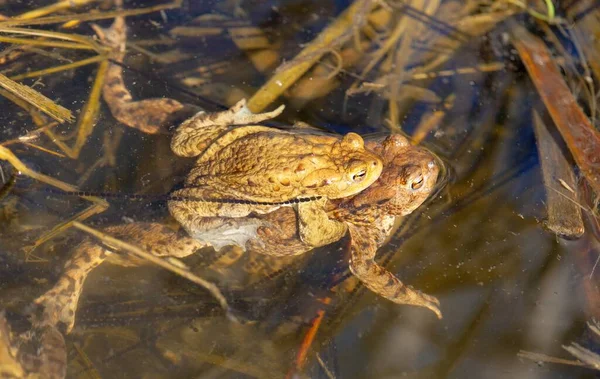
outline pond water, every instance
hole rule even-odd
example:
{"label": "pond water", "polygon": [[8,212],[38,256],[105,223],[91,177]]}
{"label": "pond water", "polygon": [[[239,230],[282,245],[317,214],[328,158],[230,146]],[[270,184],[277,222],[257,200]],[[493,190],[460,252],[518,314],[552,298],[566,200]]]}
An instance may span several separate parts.
{"label": "pond water", "polygon": [[[584,208],[585,233],[577,239],[560,238],[547,227],[549,190],[542,177],[534,115],[545,107],[510,41],[513,21],[540,35],[548,32],[539,20],[513,4],[491,5],[473,1],[352,2],[348,1],[187,1],[172,6],[166,1],[125,1],[125,10],[161,8],[127,18],[127,53],[123,64],[125,84],[136,100],[164,96],[211,112],[223,110],[245,97],[257,108],[256,94],[270,79],[288,69],[287,64],[359,3],[358,11],[334,41],[317,50],[320,60],[297,84],[279,94],[263,108],[270,110],[286,103],[286,112],[268,125],[286,128],[299,120],[331,133],[357,132],[369,140],[393,132],[414,137],[445,163],[436,189],[426,203],[400,221],[375,258],[404,283],[440,299],[441,320],[425,308],[396,304],[368,291],[348,270],[348,238],[294,258],[273,258],[251,253],[229,259],[208,248],[181,260],[194,273],[218,285],[240,322],[230,321],[206,289],[152,264],[138,267],[104,264],[90,272],[77,308],[75,327],[66,337],[69,378],[400,378],[576,378],[596,375],[590,368],[546,362],[551,357],[576,361],[563,347],[574,342],[597,352],[598,338],[586,324],[598,315],[598,242],[594,217]],[[175,156],[169,148],[171,129],[162,134],[146,134],[119,123],[94,88],[102,58],[88,65],[24,79],[17,76],[102,55],[102,50],[55,46],[59,38],[21,34],[9,28],[26,28],[92,37],[91,21],[108,28],[114,16],[64,25],[75,14],[94,17],[114,10],[110,1],[74,1],[75,9],[64,3],[57,12],[26,16],[30,23],[0,25],[0,37],[50,42],[49,46],[2,39],[1,73],[33,88],[74,113],[75,121],[58,125],[8,96],[0,96],[0,145],[10,151],[31,170],[75,186],[74,190],[120,194],[106,198],[108,208],[88,210],[95,203],[73,194],[62,194],[44,177],[31,177],[1,159],[3,189],[0,205],[0,303],[15,334],[27,331],[32,302],[59,280],[65,264],[81,241],[93,238],[67,223],[75,219],[100,231],[111,225],[157,222],[176,229],[163,194],[180,187],[195,161]],[[10,18],[54,4],[49,1],[1,1],[0,14]],[[565,49],[552,49],[565,60],[578,58],[583,48],[553,28]],[[97,121],[86,131],[85,115],[97,104]],[[581,198],[575,201],[586,205],[586,185],[579,183]],[[314,58],[313,51],[294,63],[302,65]],[[58,22],[34,23],[52,16],[65,17]],[[47,234],[65,222],[67,227],[47,239]],[[566,81],[576,76],[565,63]],[[560,138],[556,138],[565,156],[572,161]],[[128,198],[128,194],[151,195],[139,200]],[[547,356],[524,357],[523,351]],[[567,18],[573,10],[567,7],[561,14]],[[487,22],[473,20],[487,13]],[[575,94],[586,92],[574,83]]]}

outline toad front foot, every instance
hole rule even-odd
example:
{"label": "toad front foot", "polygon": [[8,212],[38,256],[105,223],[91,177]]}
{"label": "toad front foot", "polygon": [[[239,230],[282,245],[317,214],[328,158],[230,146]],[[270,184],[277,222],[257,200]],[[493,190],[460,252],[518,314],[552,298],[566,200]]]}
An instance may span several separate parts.
{"label": "toad front foot", "polygon": [[310,246],[315,247],[325,246],[339,240],[346,234],[347,228],[345,223],[330,219],[324,209],[327,199],[320,199],[315,201],[302,203],[297,205],[299,227],[299,234],[303,242]]}

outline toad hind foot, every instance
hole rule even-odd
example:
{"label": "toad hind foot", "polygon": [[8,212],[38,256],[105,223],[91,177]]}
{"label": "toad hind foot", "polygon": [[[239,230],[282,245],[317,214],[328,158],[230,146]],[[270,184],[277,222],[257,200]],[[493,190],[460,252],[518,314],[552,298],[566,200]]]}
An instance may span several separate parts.
{"label": "toad hind foot", "polygon": [[113,60],[108,67],[102,92],[104,99],[108,105],[112,114],[117,120],[126,125],[148,134],[167,134],[170,126],[178,119],[185,116],[192,110],[174,99],[162,98],[148,99],[140,101],[134,101],[123,80],[123,64],[126,50],[127,30],[123,17],[117,17],[110,28],[104,29],[96,25],[92,25],[103,44],[110,48],[109,56]]}
{"label": "toad hind foot", "polygon": [[399,304],[405,304],[419,306],[427,308],[436,314],[439,319],[442,318],[438,299],[433,296],[428,295],[403,284],[397,277],[383,267],[378,265],[374,260],[377,247],[374,243],[370,241],[366,232],[349,223],[349,228],[351,239],[351,252],[350,269],[355,276],[369,289],[379,295]]}
{"label": "toad hind foot", "polygon": [[0,378],[55,379],[62,379],[66,377],[67,365],[67,351],[63,335],[55,328],[51,326],[37,326],[18,336],[13,336],[4,314],[0,313]]}
{"label": "toad hind foot", "polygon": [[242,99],[229,109],[221,112],[212,113],[200,112],[183,123],[176,129],[171,141],[171,148],[176,155],[186,157],[192,157],[200,155],[215,139],[234,126],[240,126],[259,123],[276,117],[284,110],[284,104],[273,111],[255,114],[250,111],[246,106],[246,100]]}

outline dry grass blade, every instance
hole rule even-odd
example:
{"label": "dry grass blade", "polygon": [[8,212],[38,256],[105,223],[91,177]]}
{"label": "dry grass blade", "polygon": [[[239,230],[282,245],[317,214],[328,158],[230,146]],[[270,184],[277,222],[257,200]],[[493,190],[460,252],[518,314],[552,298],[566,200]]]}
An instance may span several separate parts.
{"label": "dry grass blade", "polygon": [[62,122],[68,121],[71,122],[74,118],[71,111],[55,103],[51,100],[40,93],[27,86],[22,85],[14,81],[2,74],[0,74],[0,86],[11,93],[24,100],[57,121]]}
{"label": "dry grass blade", "polygon": [[[39,113],[37,108],[23,99],[11,92],[4,90],[0,88],[0,96],[1,96],[6,98],[32,115],[32,117],[41,118],[46,119],[46,117]],[[9,141],[5,141],[0,144],[5,145],[15,142]],[[58,122],[54,121],[55,124],[58,125]],[[19,141],[14,141],[17,142]]]}
{"label": "dry grass blade", "polygon": [[77,127],[77,137],[74,146],[70,147],[60,140],[56,134],[51,129],[45,129],[44,132],[67,156],[73,159],[77,159],[88,137],[92,132],[95,126],[101,105],[100,98],[102,93],[102,89],[109,65],[109,61],[105,59],[100,63],[93,86],[88,99],[82,111],[82,115],[79,120]]}
{"label": "dry grass blade", "polygon": [[26,262],[31,262],[33,253],[37,248],[46,242],[59,235],[63,232],[72,227],[74,222],[83,221],[92,216],[103,212],[108,208],[102,204],[93,204],[70,218],[53,226],[52,229],[46,232],[35,240],[33,244],[24,248]]}
{"label": "dry grass blade", "polygon": [[106,48],[100,45],[95,41],[92,38],[80,35],[41,30],[24,28],[7,27],[0,25],[0,33],[22,35],[27,35],[48,38],[55,40],[67,41],[74,42],[77,48],[86,48],[83,46],[89,46],[87,47],[100,53],[104,52]]}
{"label": "dry grass blade", "polygon": [[323,371],[325,372],[326,376],[330,379],[335,379],[335,375],[333,373],[327,366],[320,356],[321,355],[317,353],[316,356],[316,358]]}
{"label": "dry grass blade", "polygon": [[[71,185],[46,175],[37,172],[29,168],[13,154],[11,150],[3,146],[0,146],[0,160],[7,160],[20,174],[25,175],[34,179],[65,191],[77,191],[78,189]],[[83,198],[87,200],[108,208],[108,203],[103,199],[93,196],[83,196]]]}
{"label": "dry grass blade", "polygon": [[129,16],[140,15],[165,10],[177,8],[181,7],[182,0],[176,0],[169,3],[152,6],[144,8],[121,11],[116,11],[97,13],[78,14],[62,16],[54,16],[35,19],[10,19],[0,22],[0,29],[11,26],[22,25],[40,25],[60,23],[75,21],[91,21],[109,19],[119,16]]}
{"label": "dry grass blade", "polygon": [[[600,370],[600,355],[576,343],[572,343],[568,346],[562,346],[565,350],[578,359],[577,361],[554,357],[539,353],[524,351],[520,351],[517,356],[536,361],[582,367],[585,367],[596,370]],[[596,336],[600,336],[600,330],[598,322],[594,321],[586,323],[588,327]]]}
{"label": "dry grass blade", "polygon": [[216,285],[197,276],[186,269],[173,264],[146,252],[138,247],[119,240],[85,225],[79,222],[75,221],[73,226],[97,238],[112,247],[125,251],[165,269],[166,269],[186,279],[205,288],[219,303],[226,312],[229,317],[234,318],[229,312],[229,307],[226,299]]}
{"label": "dry grass blade", "polygon": [[569,346],[563,346],[564,349],[584,363],[588,367],[596,370],[600,370],[600,356],[592,351],[576,343],[573,343]]}
{"label": "dry grass blade", "polygon": [[551,363],[568,365],[573,366],[584,367],[586,366],[583,362],[554,357],[539,353],[521,350],[517,355],[518,357],[527,359],[538,362],[544,362]]}
{"label": "dry grass blade", "polygon": [[[479,2],[471,2],[463,7],[465,13],[451,24],[459,34],[469,35],[473,38],[484,35],[493,29],[497,25],[513,15],[516,11],[517,7],[507,7],[501,2],[493,2],[492,7],[489,11],[482,13],[476,13]],[[446,50],[443,52],[436,52],[427,63],[416,69],[420,72],[427,73],[438,69],[444,65],[451,57],[469,38],[453,38],[453,36],[442,33],[432,37],[432,41],[427,44],[433,48]],[[445,2],[441,5],[448,4],[450,2]],[[475,8],[469,10],[472,6]]]}
{"label": "dry grass blade", "polygon": [[553,60],[549,51],[543,41],[532,35],[523,27],[513,22],[511,28],[513,43],[516,48],[557,128],[565,141],[575,161],[596,193],[600,195],[600,135],[578,104],[574,96],[563,78],[559,68]]}
{"label": "dry grass blade", "polygon": [[97,379],[101,379],[102,377],[92,361],[88,356],[83,349],[76,344],[71,345],[76,351],[85,369],[88,378]]}
{"label": "dry grass blade", "polygon": [[18,45],[39,46],[58,48],[74,49],[91,50],[92,47],[83,44],[67,42],[52,41],[48,41],[40,39],[29,39],[9,37],[0,36],[0,42],[14,44]]}
{"label": "dry grass blade", "polygon": [[[83,196],[83,198],[94,203],[94,204],[81,212],[71,219],[57,225],[36,240],[33,245],[26,248],[27,259],[29,259],[32,252],[35,248],[57,235],[64,230],[72,226],[73,222],[85,219],[103,211],[108,208],[108,204],[105,200],[92,196]],[[21,174],[66,191],[76,191],[78,188],[51,177],[37,172],[30,169],[21,161],[6,147],[0,145],[0,160],[6,160]]]}
{"label": "dry grass blade", "polygon": [[13,18],[20,20],[28,20],[45,16],[52,13],[61,11],[95,2],[98,0],[61,0],[56,3],[44,7],[40,7],[31,11],[27,12]]}
{"label": "dry grass blade", "polygon": [[412,137],[411,144],[417,145],[422,142],[431,131],[439,125],[441,124],[442,120],[446,115],[447,111],[453,107],[455,100],[455,95],[451,95],[446,99],[444,100],[443,105],[440,109],[433,110],[428,112],[423,116]]}
{"label": "dry grass blade", "polygon": [[580,45],[587,58],[587,63],[598,79],[600,75],[600,8],[594,5],[594,0],[589,0],[585,1],[580,1],[569,9],[570,16],[573,18],[580,18],[577,22],[570,25],[569,29],[580,42]]}
{"label": "dry grass blade", "polygon": [[[588,367],[596,370],[600,370],[600,355],[576,343],[573,343],[569,346],[563,346],[564,349],[583,362]],[[600,332],[599,323],[595,320],[587,323],[588,328],[597,336],[595,337],[600,337]]]}
{"label": "dry grass blade", "polygon": [[48,68],[42,70],[32,71],[27,73],[14,76],[11,77],[12,80],[19,80],[47,75],[55,73],[69,70],[73,69],[87,65],[100,62],[107,59],[105,56],[98,55],[93,57],[70,63],[63,65],[56,66]]}
{"label": "dry grass blade", "polygon": [[491,63],[486,63],[479,65],[476,67],[464,67],[453,69],[448,69],[436,72],[423,72],[413,73],[410,78],[410,79],[414,81],[419,80],[424,80],[442,77],[447,77],[457,75],[464,75],[498,71],[506,69],[506,66],[504,62],[493,62]]}

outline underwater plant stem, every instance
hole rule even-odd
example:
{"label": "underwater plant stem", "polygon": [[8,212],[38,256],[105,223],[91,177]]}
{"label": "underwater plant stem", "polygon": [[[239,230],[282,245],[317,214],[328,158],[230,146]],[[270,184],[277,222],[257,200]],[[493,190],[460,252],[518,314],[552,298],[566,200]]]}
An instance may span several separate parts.
{"label": "underwater plant stem", "polygon": [[358,0],[350,6],[333,22],[324,30],[307,46],[293,59],[299,62],[275,74],[250,98],[247,105],[250,110],[255,113],[259,113],[267,107],[297,81],[325,54],[331,51],[330,45],[338,39],[342,37],[349,32],[353,28],[355,15],[359,9],[361,9],[362,1]]}

